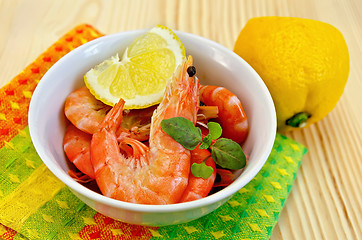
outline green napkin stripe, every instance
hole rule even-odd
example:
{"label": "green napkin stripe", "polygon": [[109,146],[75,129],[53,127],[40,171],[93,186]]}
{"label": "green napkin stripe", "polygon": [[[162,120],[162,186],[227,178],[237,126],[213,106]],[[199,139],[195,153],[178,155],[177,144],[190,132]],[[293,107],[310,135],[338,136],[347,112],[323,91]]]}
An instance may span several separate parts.
{"label": "green napkin stripe", "polygon": [[80,230],[87,225],[94,222],[93,216],[96,214],[96,211],[89,207],[79,199],[66,187],[65,187],[50,201],[43,205],[37,212],[27,219],[22,228],[21,233],[28,238],[36,238],[38,237],[46,239],[72,239],[72,236],[77,236]]}
{"label": "green napkin stripe", "polygon": [[37,168],[43,163],[37,154],[33,146],[29,133],[28,126],[17,135],[10,141],[5,143],[4,147],[0,148],[0,173],[1,171],[0,180],[0,200],[9,194],[14,191],[15,188],[19,186],[20,183],[25,181],[33,172]]}

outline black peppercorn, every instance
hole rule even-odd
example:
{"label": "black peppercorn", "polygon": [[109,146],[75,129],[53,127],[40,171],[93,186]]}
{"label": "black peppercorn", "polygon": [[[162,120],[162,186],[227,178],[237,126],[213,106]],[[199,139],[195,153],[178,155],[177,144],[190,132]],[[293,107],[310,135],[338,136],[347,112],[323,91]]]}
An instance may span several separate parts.
{"label": "black peppercorn", "polygon": [[196,68],[193,66],[191,66],[187,68],[187,72],[189,76],[189,77],[193,77],[196,73]]}

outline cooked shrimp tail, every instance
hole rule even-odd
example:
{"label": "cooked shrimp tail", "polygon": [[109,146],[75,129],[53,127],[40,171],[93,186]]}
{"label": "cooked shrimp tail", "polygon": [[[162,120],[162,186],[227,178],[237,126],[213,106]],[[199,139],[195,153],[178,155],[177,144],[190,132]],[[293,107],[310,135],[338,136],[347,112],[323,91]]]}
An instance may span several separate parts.
{"label": "cooked shrimp tail", "polygon": [[219,111],[218,112],[218,116],[215,121],[219,122],[223,129],[223,137],[231,139],[237,143],[242,144],[245,140],[248,134],[249,130],[248,120],[241,103],[237,96],[227,89],[223,87],[206,85],[200,87],[200,101],[204,103],[208,106],[217,106]]}

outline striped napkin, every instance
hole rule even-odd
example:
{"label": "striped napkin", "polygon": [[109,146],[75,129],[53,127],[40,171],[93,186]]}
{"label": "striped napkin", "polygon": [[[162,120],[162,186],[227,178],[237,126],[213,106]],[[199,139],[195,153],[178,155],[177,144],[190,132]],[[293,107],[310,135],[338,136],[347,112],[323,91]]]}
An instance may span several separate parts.
{"label": "striped napkin", "polygon": [[0,90],[0,238],[7,239],[159,239],[268,239],[271,234],[290,191],[303,157],[307,151],[304,146],[282,135],[277,134],[272,152],[263,168],[251,182],[235,194],[227,203],[208,215],[188,223],[162,227],[147,227],[123,223],[98,213],[78,199],[74,194],[47,169],[37,154],[31,141],[27,124],[28,108],[32,94],[37,84],[45,73],[54,63],[71,50],[103,35],[87,23],[76,27],[68,32],[42,54],[11,81]]}

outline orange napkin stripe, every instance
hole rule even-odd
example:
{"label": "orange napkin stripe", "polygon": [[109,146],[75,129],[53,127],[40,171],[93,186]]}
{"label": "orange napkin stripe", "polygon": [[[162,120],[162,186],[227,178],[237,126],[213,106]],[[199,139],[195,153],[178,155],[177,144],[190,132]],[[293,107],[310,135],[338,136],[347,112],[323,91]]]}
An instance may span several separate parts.
{"label": "orange napkin stripe", "polygon": [[19,74],[0,90],[0,149],[23,129],[27,126],[28,108],[32,94],[37,84],[49,68],[63,56],[75,48],[87,42],[103,35],[88,24],[84,24],[76,27],[61,38],[36,59],[34,62],[29,65]]}

